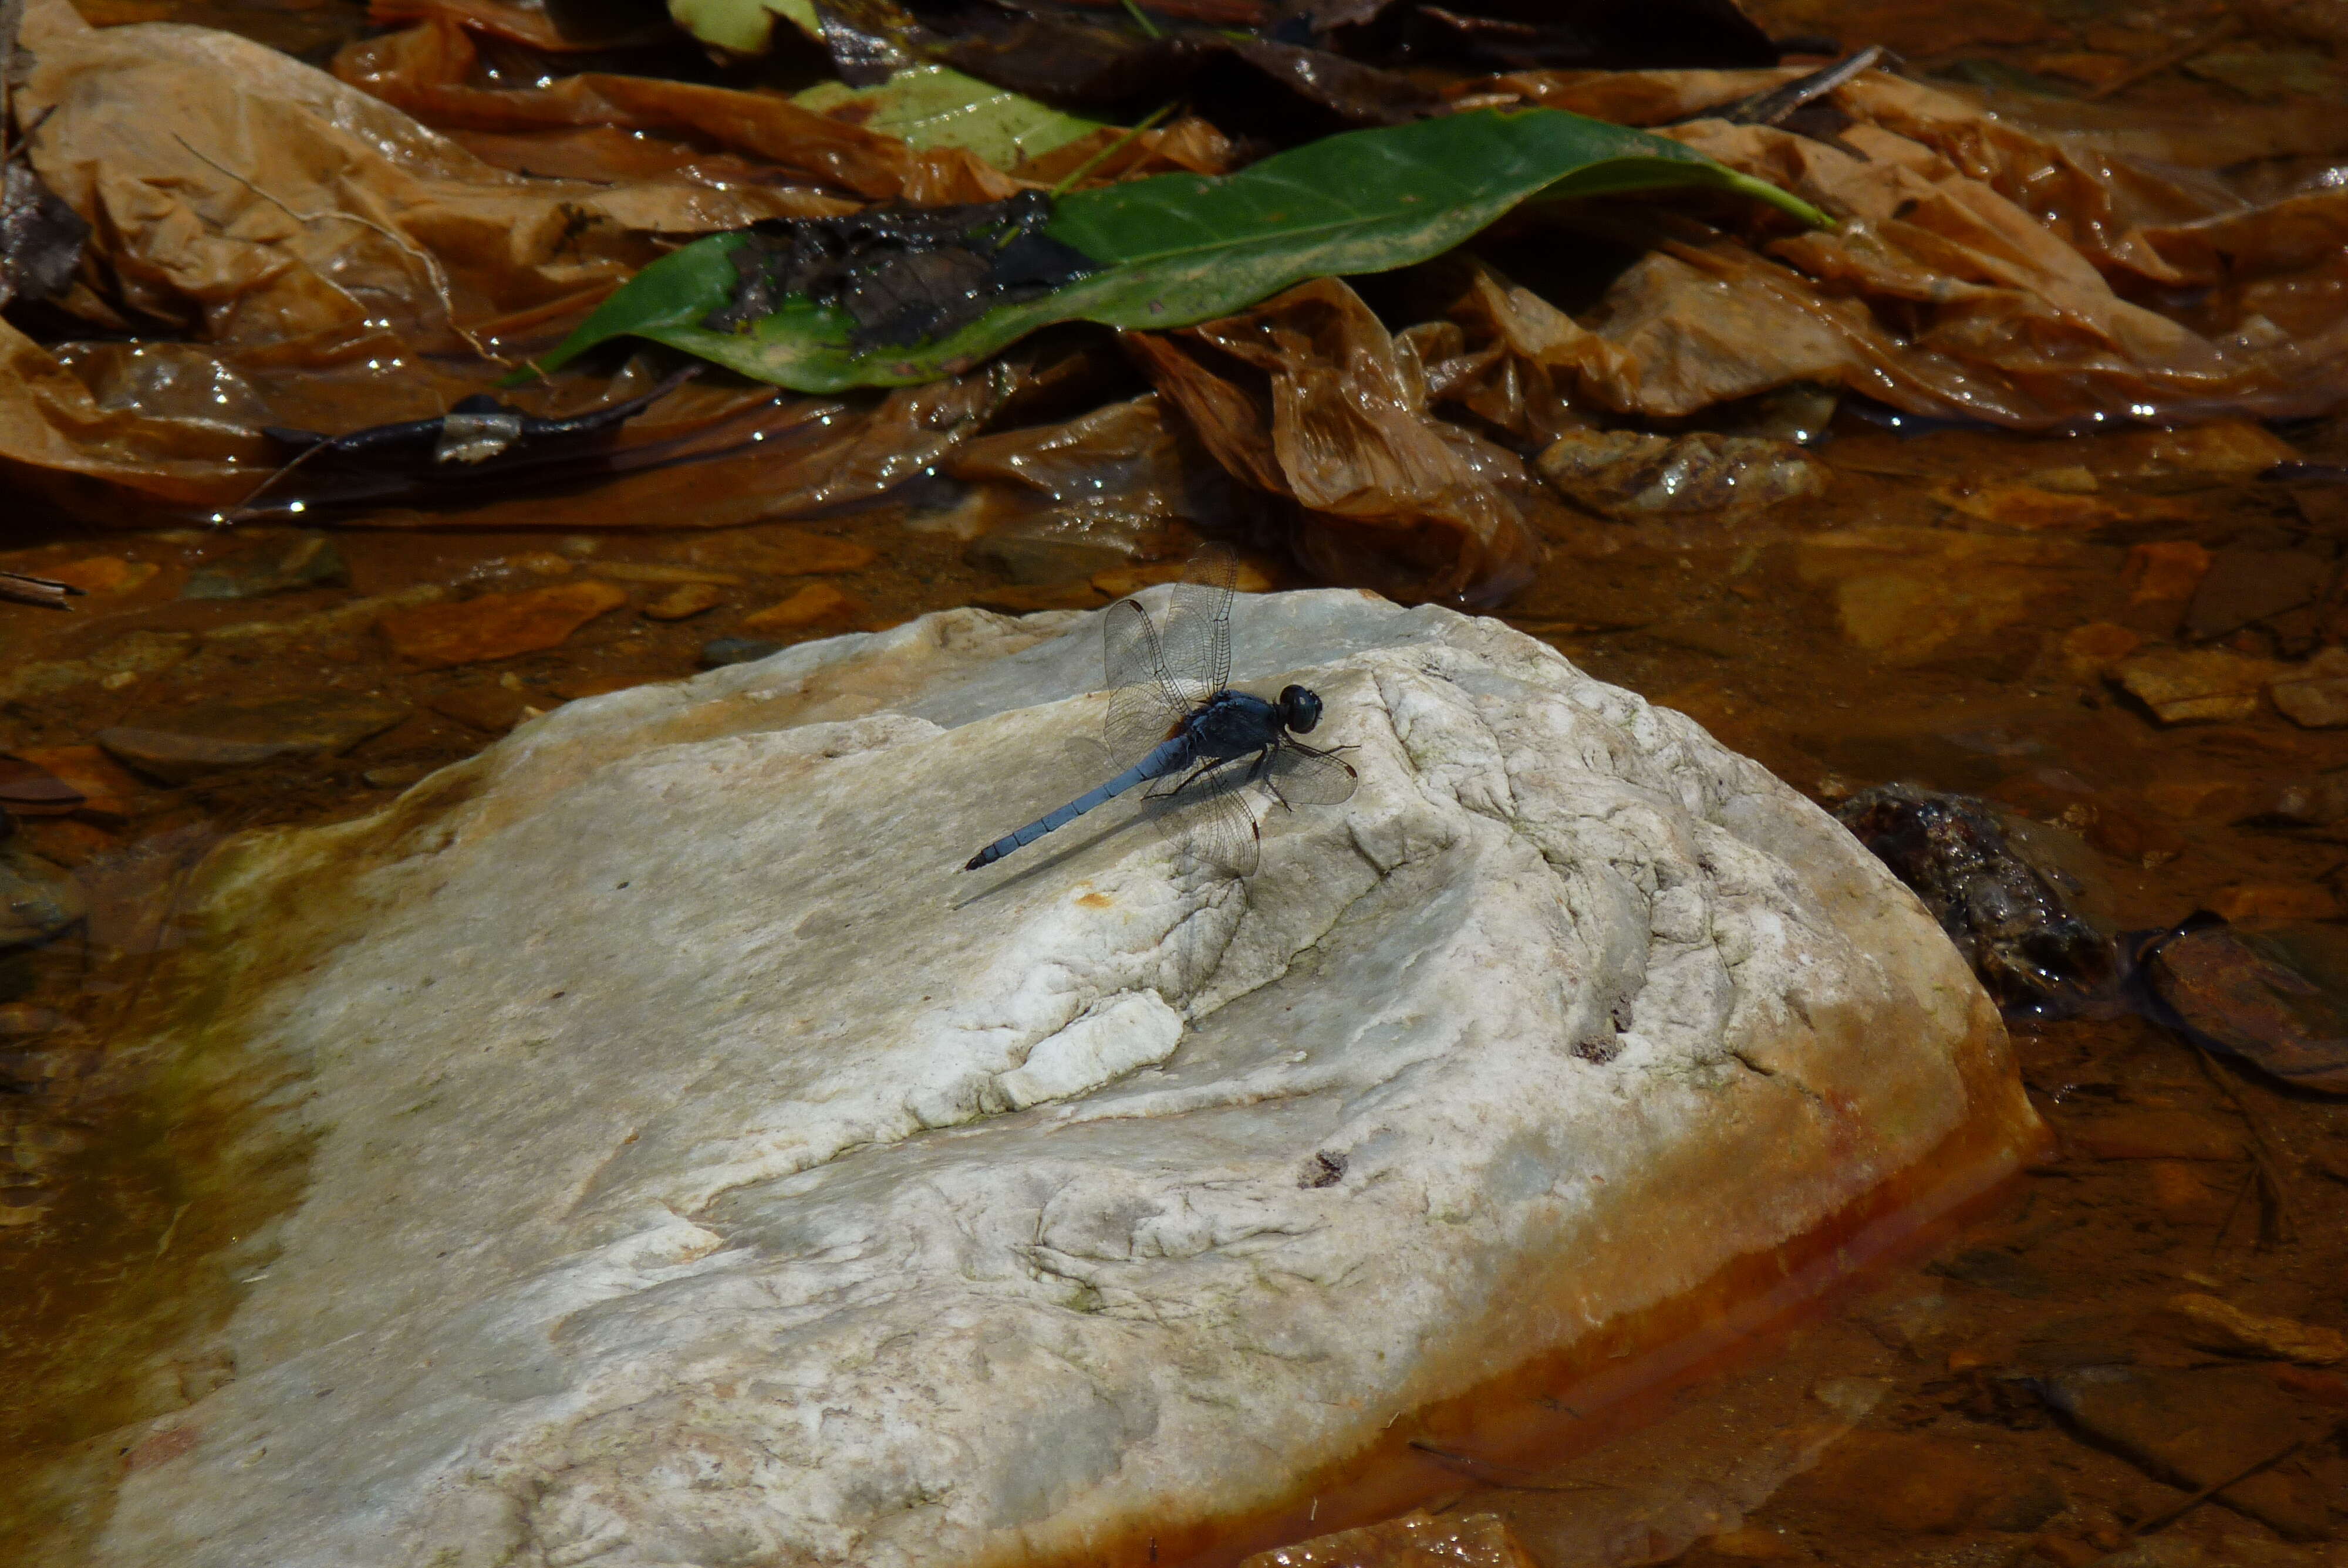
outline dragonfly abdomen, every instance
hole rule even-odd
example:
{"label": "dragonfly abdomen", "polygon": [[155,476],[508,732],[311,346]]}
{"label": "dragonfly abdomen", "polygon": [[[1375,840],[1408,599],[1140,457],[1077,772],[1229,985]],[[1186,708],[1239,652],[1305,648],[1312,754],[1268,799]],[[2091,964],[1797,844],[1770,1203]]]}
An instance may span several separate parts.
{"label": "dragonfly abdomen", "polygon": [[1188,767],[1198,748],[1188,729],[1159,745],[1131,767],[1091,791],[989,845],[965,863],[964,870],[980,869],[1092,810],[1140,784]]}

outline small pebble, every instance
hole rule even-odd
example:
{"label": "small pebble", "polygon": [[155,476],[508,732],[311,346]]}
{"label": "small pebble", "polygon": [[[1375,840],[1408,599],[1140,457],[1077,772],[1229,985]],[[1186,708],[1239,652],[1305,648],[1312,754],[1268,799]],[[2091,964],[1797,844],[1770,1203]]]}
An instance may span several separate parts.
{"label": "small pebble", "polygon": [[802,589],[788,599],[747,617],[740,623],[742,630],[755,631],[788,630],[824,624],[847,624],[862,617],[864,608],[858,600],[829,583],[816,583]]}
{"label": "small pebble", "polygon": [[723,596],[716,586],[705,582],[686,582],[680,584],[644,607],[643,613],[649,619],[664,621],[680,620],[705,611],[721,602]]}

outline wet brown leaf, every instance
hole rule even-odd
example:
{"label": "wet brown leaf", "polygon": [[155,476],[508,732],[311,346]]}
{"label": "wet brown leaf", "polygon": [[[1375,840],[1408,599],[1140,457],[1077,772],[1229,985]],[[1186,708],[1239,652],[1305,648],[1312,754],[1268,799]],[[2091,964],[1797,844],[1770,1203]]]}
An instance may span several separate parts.
{"label": "wet brown leaf", "polygon": [[1290,547],[1308,568],[1329,580],[1368,585],[1398,599],[1495,602],[1529,581],[1540,545],[1527,509],[1539,515],[1548,505],[1520,459],[1489,441],[1428,413],[1424,378],[1358,296],[1341,281],[1327,278],[1301,285],[1249,312],[1169,335],[1128,334],[1136,356],[1169,402],[1180,409],[1211,456],[1241,482],[1300,504]]}
{"label": "wet brown leaf", "polygon": [[[2085,143],[2033,132],[1934,88],[1870,71],[1829,96],[1849,124],[1832,146],[1787,129],[1701,118],[1665,132],[1735,169],[1784,186],[1844,220],[1838,229],[1764,241],[1758,251],[1725,234],[1665,235],[1617,281],[1576,333],[1559,332],[1543,362],[1570,374],[1578,392],[1619,413],[1674,416],[1798,380],[1830,380],[1916,414],[2041,430],[2112,413],[2149,419],[2322,413],[2348,396],[2348,322],[2314,309],[2316,282],[2329,282],[2348,229],[2348,192],[2321,190],[2242,211],[2211,188],[2154,177]],[[1652,73],[1596,86],[1585,76],[1530,73],[1488,84],[1537,102],[1638,121],[1732,101],[1731,88],[1778,84],[1786,73]],[[2113,286],[2115,275],[2159,288],[2217,287],[2189,320],[2134,302]],[[2296,289],[2308,297],[2291,332],[2278,327],[2270,297]]]}
{"label": "wet brown leaf", "polygon": [[[902,140],[801,108],[778,95],[593,71],[567,77],[541,87],[490,88],[475,86],[478,49],[462,27],[438,17],[398,34],[353,44],[335,58],[335,73],[345,81],[438,128],[504,132],[597,127],[700,140],[863,197],[926,205],[1000,200],[1020,189],[1011,178],[961,149],[915,149]],[[815,217],[838,208],[816,208],[803,192],[795,210],[769,215]]]}

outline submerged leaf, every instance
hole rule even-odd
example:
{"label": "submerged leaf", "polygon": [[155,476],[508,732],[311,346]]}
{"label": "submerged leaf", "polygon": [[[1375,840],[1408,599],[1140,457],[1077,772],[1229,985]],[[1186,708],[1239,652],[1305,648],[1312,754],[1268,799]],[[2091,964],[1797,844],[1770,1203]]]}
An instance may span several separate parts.
{"label": "submerged leaf", "polygon": [[1738,190],[1816,223],[1816,211],[1765,182],[1735,173],[1668,139],[1555,111],[1478,112],[1323,138],[1220,179],[1172,174],[1063,197],[1045,232],[1098,263],[1101,270],[1033,301],[1000,306],[945,337],[906,350],[857,347],[847,313],[804,303],[781,310],[742,334],[713,331],[698,323],[733,297],[739,234],[712,237],[655,263],[608,302],[540,364],[551,370],[597,343],[625,333],[654,339],[759,379],[807,391],[923,382],[964,367],[1049,323],[1080,319],[1128,329],[1170,329],[1225,315],[1309,277],[1380,272],[1416,263],[1459,243],[1523,200],[1690,187]]}
{"label": "submerged leaf", "polygon": [[917,149],[960,148],[999,168],[1009,169],[1101,129],[1101,121],[1069,114],[1025,96],[997,87],[942,65],[926,65],[901,71],[877,87],[853,88],[839,83],[823,83],[795,95],[792,100],[802,108],[901,138]]}

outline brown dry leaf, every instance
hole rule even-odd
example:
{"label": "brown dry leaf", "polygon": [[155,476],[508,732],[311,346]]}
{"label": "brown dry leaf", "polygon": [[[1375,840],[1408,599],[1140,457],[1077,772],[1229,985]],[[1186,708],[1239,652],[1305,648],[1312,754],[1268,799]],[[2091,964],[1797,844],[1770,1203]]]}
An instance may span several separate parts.
{"label": "brown dry leaf", "polygon": [[[560,17],[543,0],[370,0],[367,17],[376,27],[386,28],[404,23],[437,18],[537,49],[553,53],[602,49],[658,41],[675,36],[666,22],[655,12],[650,21],[633,19],[634,25],[614,25],[584,7],[565,6]],[[582,28],[582,16],[595,18]]]}
{"label": "brown dry leaf", "polygon": [[695,139],[755,158],[870,199],[896,199],[918,205],[992,201],[1014,194],[1021,183],[961,149],[915,149],[904,141],[803,108],[782,97],[663,79],[589,71],[529,89],[475,87],[478,49],[462,26],[440,17],[396,34],[352,44],[336,56],[334,71],[343,80],[438,128],[505,132],[602,127]]}
{"label": "brown dry leaf", "polygon": [[[774,188],[718,191],[676,181],[612,185],[526,179],[497,170],[389,108],[278,52],[225,33],[171,26],[90,29],[63,0],[33,0],[23,34],[36,62],[18,102],[39,129],[28,150],[44,177],[95,227],[92,251],[64,307],[117,331],[143,317],[191,332],[207,342],[66,344],[48,350],[0,323],[0,470],[76,513],[116,523],[154,522],[126,506],[121,486],[170,507],[214,511],[240,502],[283,457],[256,426],[322,425],[331,430],[437,414],[507,367],[494,360],[429,358],[553,329],[664,251],[659,236],[694,234],[839,202]],[[733,418],[745,404],[771,408],[769,394],[735,392],[664,400],[672,417],[631,437],[639,446]],[[576,389],[530,395],[575,399]]]}
{"label": "brown dry leaf", "polygon": [[1231,171],[1234,152],[1231,140],[1210,122],[1193,115],[1184,115],[1165,126],[1135,135],[1118,127],[1107,127],[1023,162],[1016,170],[1020,178],[1053,187],[1107,149],[1112,149],[1077,183],[1078,190],[1156,174],[1179,171],[1214,176]]}
{"label": "brown dry leaf", "polygon": [[1568,526],[1515,454],[1428,413],[1425,378],[1358,296],[1340,280],[1322,279],[1298,286],[1250,311],[1169,335],[1128,334],[1128,341],[1163,396],[1182,411],[1210,453],[1241,481],[1300,504],[1291,547],[1307,568],[1326,579],[1371,586],[1399,599],[1495,603],[1530,579],[1540,546],[1527,512]]}
{"label": "brown dry leaf", "polygon": [[88,272],[110,306],[220,342],[258,343],[395,326],[415,345],[462,350],[460,339],[433,345],[433,335],[623,280],[663,252],[654,236],[699,234],[801,211],[803,197],[760,188],[722,192],[684,184],[634,187],[530,179],[493,169],[398,112],[283,54],[221,31],[164,26],[87,28],[62,0],[35,0],[26,24],[37,62],[21,93],[21,113],[42,125],[29,149],[37,172],[96,229]]}
{"label": "brown dry leaf", "polygon": [[[2318,191],[2222,218],[2223,188],[2151,174],[2078,139],[2032,132],[1931,87],[1870,72],[1831,95],[1849,124],[1835,147],[1776,128],[1701,119],[1665,132],[1725,164],[1791,190],[1842,220],[1837,230],[1777,239],[1759,253],[1730,237],[1682,226],[1622,274],[1582,323],[1550,323],[1539,361],[1571,375],[1577,392],[1619,412],[1673,417],[1798,380],[1831,380],[1913,413],[2030,428],[2058,426],[2112,414],[2166,421],[2242,412],[2262,416],[2323,412],[2348,398],[2348,322],[2321,311],[2348,232],[2348,191]],[[1632,121],[1719,92],[1774,85],[1783,73],[1623,73],[1644,80],[1593,87],[1584,77],[1533,74],[1501,79],[1521,97],[1567,108],[1605,105]],[[2109,276],[2129,275],[2153,286],[2224,285],[2189,324],[2122,297]],[[2272,295],[2300,306],[2297,336],[2255,308]],[[1471,309],[1490,315],[1489,285]]]}

